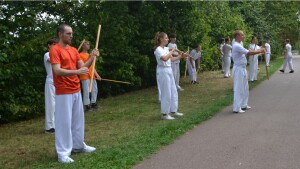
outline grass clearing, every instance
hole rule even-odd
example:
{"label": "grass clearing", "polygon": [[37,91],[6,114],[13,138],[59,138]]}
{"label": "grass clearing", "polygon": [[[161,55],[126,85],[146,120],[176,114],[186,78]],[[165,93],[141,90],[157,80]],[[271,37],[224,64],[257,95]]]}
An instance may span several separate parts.
{"label": "grass clearing", "polygon": [[[85,118],[85,142],[89,145],[94,146],[98,149],[95,153],[89,154],[80,153],[70,155],[76,163],[66,165],[58,163],[55,151],[54,142],[54,135],[44,134],[44,118],[39,118],[27,121],[2,125],[0,128],[0,168],[106,168],[130,168],[161,148],[171,143],[181,135],[191,129],[196,125],[210,118],[226,106],[232,104],[233,96],[233,82],[232,78],[225,79],[219,70],[200,73],[198,77],[200,84],[196,85],[190,85],[187,78],[182,78],[181,85],[186,91],[179,92],[179,111],[185,113],[184,117],[179,118],[174,121],[164,121],[160,119],[160,105],[157,101],[157,91],[156,87],[150,88],[128,93],[120,96],[104,99],[99,102],[103,108],[97,112],[90,113],[86,113]],[[266,78],[265,67],[260,63],[259,77],[257,82],[249,84],[251,89]],[[283,61],[281,58],[276,60],[271,61],[272,65],[269,70],[271,74],[278,70]]]}

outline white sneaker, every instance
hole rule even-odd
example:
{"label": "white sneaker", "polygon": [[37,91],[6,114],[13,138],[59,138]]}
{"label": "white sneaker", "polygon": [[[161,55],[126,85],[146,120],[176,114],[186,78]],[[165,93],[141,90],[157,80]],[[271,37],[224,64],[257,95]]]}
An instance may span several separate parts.
{"label": "white sneaker", "polygon": [[183,116],[183,113],[176,112],[174,113],[169,113],[173,116]]}
{"label": "white sneaker", "polygon": [[246,107],[242,108],[242,110],[247,110],[251,109],[251,107],[247,105]]}
{"label": "white sneaker", "polygon": [[240,109],[239,111],[233,111],[233,113],[244,113],[246,112]]}
{"label": "white sneaker", "polygon": [[78,153],[82,152],[86,153],[90,153],[95,151],[97,149],[94,147],[92,147],[85,144],[83,149],[73,149],[73,152]]}
{"label": "white sneaker", "polygon": [[180,91],[184,91],[184,89],[179,86],[176,88]]}
{"label": "white sneaker", "polygon": [[164,115],[162,115],[162,119],[165,120],[172,120],[176,119],[168,114]]}
{"label": "white sneaker", "polygon": [[60,163],[65,163],[65,164],[69,163],[73,163],[75,161],[73,159],[68,156],[61,156],[63,157],[59,157],[58,160]]}

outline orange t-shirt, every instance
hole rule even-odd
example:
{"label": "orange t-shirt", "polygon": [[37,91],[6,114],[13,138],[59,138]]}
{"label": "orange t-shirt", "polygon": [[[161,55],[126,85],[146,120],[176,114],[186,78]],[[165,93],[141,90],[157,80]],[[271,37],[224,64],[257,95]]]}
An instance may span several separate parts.
{"label": "orange t-shirt", "polygon": [[[92,72],[93,68],[93,66],[92,64],[89,68],[89,74],[81,75],[80,76],[80,80],[84,80],[92,78],[91,77]],[[81,59],[84,63],[89,59],[89,54],[87,53],[81,53],[79,54]],[[94,75],[95,77],[95,72]]]}
{"label": "orange t-shirt", "polygon": [[[52,65],[55,64],[60,64],[61,69],[73,70],[77,70],[77,64],[80,59],[79,54],[76,48],[69,46],[66,48],[64,48],[58,44],[55,44],[51,49],[49,53],[50,55],[50,61]],[[64,94],[72,94],[77,92],[80,91],[80,81],[77,75],[67,76],[60,76],[56,75],[53,71],[53,75],[54,85],[56,89],[56,93],[57,95]]]}

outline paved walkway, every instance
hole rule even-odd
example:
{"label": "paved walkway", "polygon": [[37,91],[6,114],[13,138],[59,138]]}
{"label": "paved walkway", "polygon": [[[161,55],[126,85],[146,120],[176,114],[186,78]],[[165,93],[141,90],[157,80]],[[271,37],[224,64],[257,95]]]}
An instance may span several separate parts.
{"label": "paved walkway", "polygon": [[295,56],[293,60],[295,69],[294,74],[276,72],[270,79],[263,82],[250,92],[249,105],[253,107],[244,114],[232,114],[232,106],[227,107],[211,119],[201,124],[185,134],[172,144],[164,148],[146,160],[134,167],[134,169],[300,169],[300,70],[300,56]]}

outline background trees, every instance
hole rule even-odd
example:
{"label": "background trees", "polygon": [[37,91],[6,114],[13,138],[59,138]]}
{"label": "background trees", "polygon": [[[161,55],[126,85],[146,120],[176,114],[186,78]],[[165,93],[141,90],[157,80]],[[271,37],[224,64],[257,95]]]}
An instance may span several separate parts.
{"label": "background trees", "polygon": [[232,33],[235,28],[243,29],[247,36],[246,42],[247,46],[251,35],[257,35],[267,38],[271,38],[272,52],[277,55],[282,52],[283,39],[290,38],[294,45],[299,39],[299,15],[300,3],[295,1],[286,2],[272,1],[261,2],[253,1],[240,2],[236,1],[228,1],[218,2],[210,1],[206,2],[160,1],[150,2],[146,1],[120,2],[107,2],[103,1],[95,2],[62,2],[58,3],[48,2],[18,2],[0,1],[0,9],[0,116],[0,122],[7,122],[13,120],[28,118],[43,113],[44,109],[43,90],[44,90],[45,72],[43,64],[43,55],[47,51],[46,40],[55,35],[55,30],[57,25],[64,22],[71,25],[74,31],[73,45],[77,47],[82,39],[89,39],[92,45],[95,41],[98,23],[102,24],[102,29],[99,47],[101,51],[101,58],[97,60],[97,68],[102,77],[106,78],[130,81],[134,85],[128,86],[103,82],[99,83],[100,96],[104,97],[155,85],[155,69],[156,63],[153,54],[152,39],[157,31],[163,31],[169,34],[175,32],[178,36],[178,45],[181,50],[187,50],[187,46],[192,47],[198,44],[202,44],[203,52],[202,70],[214,70],[219,69],[220,64],[217,46],[220,37],[232,37]]}

